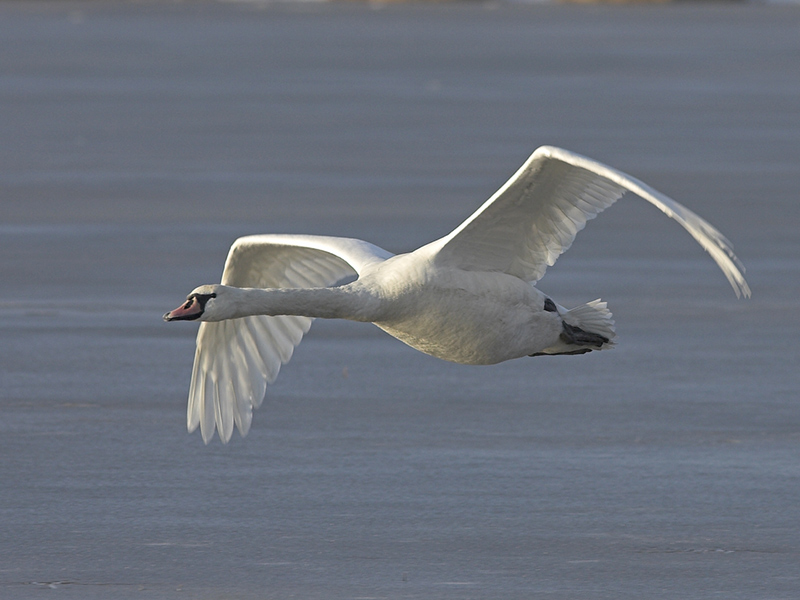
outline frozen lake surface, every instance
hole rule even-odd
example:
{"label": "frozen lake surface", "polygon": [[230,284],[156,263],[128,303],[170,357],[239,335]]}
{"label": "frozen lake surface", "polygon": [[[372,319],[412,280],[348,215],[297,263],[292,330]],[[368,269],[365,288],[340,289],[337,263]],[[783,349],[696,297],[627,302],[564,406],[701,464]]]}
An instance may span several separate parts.
{"label": "frozen lake surface", "polygon": [[[800,11],[797,7],[717,4],[621,7],[475,4],[420,6],[199,3],[4,2],[0,4],[0,531],[0,594],[3,598],[394,599],[792,599],[800,597],[799,221],[800,217]],[[241,234],[301,231],[360,237],[399,253],[448,233],[502,184],[537,146],[548,143],[580,152],[629,172],[696,210],[729,236],[747,267],[754,298],[739,302],[714,264],[677,225],[630,196],[591,223],[540,286],[565,306],[604,297],[616,315],[620,346],[611,353],[520,360],[492,367],[462,367],[421,355],[366,324],[317,322],[271,389],[247,438],[207,445],[185,431],[185,403],[197,326],[160,321],[195,285],[218,281],[228,245]]]}

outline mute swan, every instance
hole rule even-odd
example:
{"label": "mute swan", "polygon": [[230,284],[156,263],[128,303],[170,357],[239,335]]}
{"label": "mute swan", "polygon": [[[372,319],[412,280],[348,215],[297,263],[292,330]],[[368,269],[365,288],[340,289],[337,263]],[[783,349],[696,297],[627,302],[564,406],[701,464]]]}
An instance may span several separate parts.
{"label": "mute swan", "polygon": [[[577,354],[614,346],[614,322],[605,302],[597,300],[567,311],[533,286],[571,243],[587,222],[630,190],[679,222],[716,261],[738,296],[750,297],[750,290],[730,244],[719,231],[685,207],[629,175],[572,152],[548,146],[538,148],[512,178],[453,232],[408,254],[395,255],[362,240],[306,235],[252,235],[234,241],[226,261],[221,284],[196,287],[182,306],[164,315],[165,321],[200,320],[200,325],[188,402],[187,423],[190,433],[200,426],[203,440],[208,443],[217,428],[223,442],[229,441],[235,424],[243,437],[249,431],[253,408],[260,406],[266,390],[310,326],[313,318],[341,318],[372,323],[410,346],[441,359],[466,364],[491,364],[528,355]],[[352,283],[336,286],[338,281],[356,275]]]}

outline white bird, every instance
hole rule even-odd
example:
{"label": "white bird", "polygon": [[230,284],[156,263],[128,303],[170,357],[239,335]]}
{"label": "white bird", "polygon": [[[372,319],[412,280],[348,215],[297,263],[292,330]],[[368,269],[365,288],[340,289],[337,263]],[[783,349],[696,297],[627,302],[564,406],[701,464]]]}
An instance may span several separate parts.
{"label": "white bird", "polygon": [[[537,149],[511,179],[453,232],[410,253],[395,255],[363,240],[307,235],[252,235],[234,241],[226,261],[221,283],[197,287],[182,306],[164,315],[164,320],[200,320],[188,405],[187,425],[190,432],[200,426],[203,440],[209,442],[217,428],[223,443],[229,441],[235,424],[243,437],[249,430],[253,410],[262,403],[268,383],[272,383],[315,318],[339,318],[372,323],[410,346],[438,358],[462,364],[492,364],[524,356],[578,354],[614,346],[614,322],[605,302],[596,300],[567,311],[533,286],[592,218],[629,191],[646,200],[680,223],[714,259],[738,295],[748,297],[751,293],[730,243],[713,226],[685,207],[629,175],[569,151],[547,146]],[[358,279],[344,285],[336,284],[353,275]]]}

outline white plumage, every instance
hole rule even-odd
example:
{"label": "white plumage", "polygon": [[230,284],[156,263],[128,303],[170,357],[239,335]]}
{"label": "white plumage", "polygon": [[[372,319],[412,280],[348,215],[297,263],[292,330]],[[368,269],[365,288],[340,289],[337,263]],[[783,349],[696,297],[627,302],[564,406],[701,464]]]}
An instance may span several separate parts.
{"label": "white plumage", "polygon": [[[630,190],[680,223],[716,261],[738,296],[751,294],[730,244],[715,228],[687,208],[632,177],[588,158],[554,147],[540,147],[501,189],[452,233],[413,252],[396,256],[362,240],[308,235],[258,235],[239,238],[230,249],[220,285],[203,285],[192,292],[184,305],[165,315],[165,320],[200,320],[186,422],[191,432],[199,426],[206,444],[217,429],[224,443],[229,440],[235,425],[244,436],[250,428],[253,408],[260,406],[266,390],[316,317],[370,321],[411,346],[439,358],[466,364],[490,364],[527,355],[581,353],[614,346],[614,323],[605,303],[597,300],[567,311],[533,286],[571,243],[586,223]],[[358,279],[344,286],[337,283],[353,275]]]}

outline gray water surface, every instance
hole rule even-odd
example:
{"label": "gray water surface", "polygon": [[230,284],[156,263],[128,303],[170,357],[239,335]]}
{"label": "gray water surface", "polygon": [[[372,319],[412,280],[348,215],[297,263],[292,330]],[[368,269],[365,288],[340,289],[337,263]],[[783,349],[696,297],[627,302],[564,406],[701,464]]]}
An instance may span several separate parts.
{"label": "gray water surface", "polygon": [[[396,599],[794,599],[800,597],[800,376],[797,369],[800,187],[800,8],[755,5],[569,6],[482,4],[421,6],[121,2],[0,2],[0,598]],[[207,445],[185,431],[185,405],[197,326],[160,319],[198,284],[218,281],[228,246],[239,235],[268,232],[306,232],[360,237],[399,253],[446,234],[471,213],[542,143],[564,146],[625,170],[691,207],[729,235],[747,268],[754,298],[739,302],[714,264],[677,225],[631,196],[591,223],[539,286],[565,306],[604,297],[616,315],[620,346],[608,353],[520,360],[486,368],[453,365],[416,353],[367,324],[317,322],[269,392],[247,438]]]}

